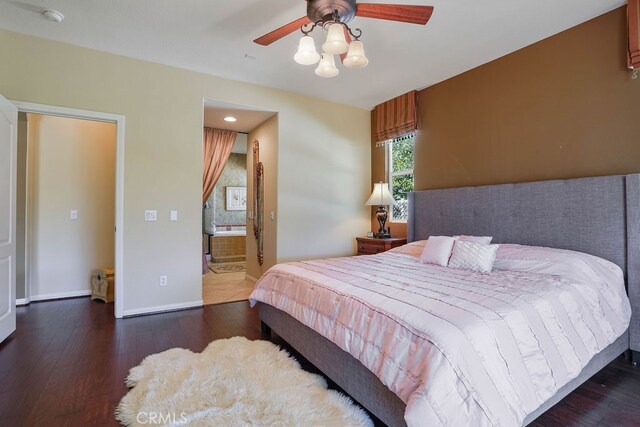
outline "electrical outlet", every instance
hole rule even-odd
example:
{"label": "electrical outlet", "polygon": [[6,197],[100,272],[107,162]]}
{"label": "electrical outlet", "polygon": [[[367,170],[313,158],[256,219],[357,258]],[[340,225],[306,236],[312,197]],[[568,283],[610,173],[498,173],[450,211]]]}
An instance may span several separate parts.
{"label": "electrical outlet", "polygon": [[78,210],[74,210],[76,209],[70,211],[70,219],[73,220],[78,220]]}
{"label": "electrical outlet", "polygon": [[178,211],[176,210],[171,210],[170,213],[170,220],[173,221],[177,221],[178,219]]}
{"label": "electrical outlet", "polygon": [[155,210],[145,210],[145,221],[156,221],[157,219],[157,211]]}
{"label": "electrical outlet", "polygon": [[160,286],[162,287],[167,286],[168,282],[168,276],[160,276]]}

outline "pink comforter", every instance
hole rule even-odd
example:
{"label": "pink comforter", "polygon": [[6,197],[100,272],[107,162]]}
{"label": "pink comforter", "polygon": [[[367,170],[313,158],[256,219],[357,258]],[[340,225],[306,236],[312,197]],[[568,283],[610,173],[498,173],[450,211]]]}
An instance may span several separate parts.
{"label": "pink comforter", "polygon": [[630,311],[621,270],[613,264],[598,258],[573,252],[502,244],[496,263],[497,270],[486,274],[422,264],[409,250],[376,255],[279,264],[270,269],[256,284],[250,303],[264,302],[287,313],[335,343],[361,362],[407,404],[405,418],[409,426],[515,426],[579,373],[594,355],[616,340],[629,327]]}

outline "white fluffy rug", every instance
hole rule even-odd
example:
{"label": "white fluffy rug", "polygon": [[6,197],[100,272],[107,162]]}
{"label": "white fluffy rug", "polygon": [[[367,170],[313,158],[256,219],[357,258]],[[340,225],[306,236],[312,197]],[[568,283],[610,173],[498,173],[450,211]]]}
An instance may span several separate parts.
{"label": "white fluffy rug", "polygon": [[178,348],[149,356],[138,366],[131,369],[127,381],[127,387],[134,387],[121,401],[116,411],[116,418],[125,426],[158,425],[223,426],[372,426],[372,422],[363,410],[353,404],[350,399],[339,393],[328,389],[324,378],[302,370],[297,361],[268,341],[250,341],[242,337],[213,341],[201,354]]}

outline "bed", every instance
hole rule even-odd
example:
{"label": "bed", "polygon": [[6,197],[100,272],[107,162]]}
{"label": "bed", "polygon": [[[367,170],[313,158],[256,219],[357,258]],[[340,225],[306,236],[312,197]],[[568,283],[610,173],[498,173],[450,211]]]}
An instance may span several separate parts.
{"label": "bed", "polygon": [[[262,322],[278,334],[361,404],[388,425],[405,425],[405,415],[411,425],[419,424],[419,420],[435,420],[437,424],[463,424],[466,417],[488,425],[516,425],[529,423],[596,372],[628,349],[638,350],[637,320],[632,318],[629,330],[616,320],[607,331],[592,323],[594,341],[598,341],[597,352],[558,375],[556,388],[549,389],[540,382],[535,385],[535,398],[525,396],[530,388],[520,384],[525,370],[516,358],[504,357],[501,367],[489,366],[486,373],[494,382],[470,378],[477,374],[473,367],[475,355],[464,348],[454,352],[456,343],[444,344],[456,329],[446,330],[446,325],[407,314],[406,322],[422,322],[421,327],[433,329],[428,333],[429,355],[420,354],[425,344],[398,332],[397,339],[409,339],[409,344],[399,346],[397,342],[378,343],[386,357],[374,360],[343,331],[338,336],[322,335],[307,326],[318,322],[302,309],[287,308],[260,290],[251,299],[264,301],[259,308]],[[637,205],[640,201],[640,175],[617,176],[415,192],[409,198],[408,242],[422,241],[431,235],[492,235],[496,243],[510,243],[566,249],[594,255],[617,265],[627,284],[632,307],[636,308],[638,297],[639,240],[640,222]],[[393,349],[409,347],[416,343],[409,355],[394,356],[409,358],[419,366],[434,366],[431,371],[423,369],[439,387],[413,395],[407,391],[406,378],[413,378],[415,372],[393,364]],[[343,280],[349,274],[349,287],[366,286],[367,277],[357,278],[358,264],[347,258],[333,261],[334,275],[324,281]],[[311,271],[311,285],[299,294],[300,299],[311,301],[328,292],[319,282],[312,283],[313,275],[322,276],[325,265],[315,265],[311,261],[303,267]],[[387,260],[376,266],[382,258],[370,258],[368,268],[384,272],[384,263],[409,263],[398,267],[414,274],[429,274],[414,269],[410,261],[394,254],[371,256],[397,258],[396,262]],[[490,393],[500,393],[513,386],[513,396],[528,404],[498,407]],[[280,282],[293,285],[299,266],[291,265],[278,271]],[[461,399],[459,419],[452,409],[438,407],[449,399]],[[329,310],[335,302],[325,296],[318,304]],[[480,359],[502,357],[502,350],[497,356],[478,352]],[[384,316],[386,300],[379,300],[380,311]],[[355,303],[370,304],[372,300],[354,298]],[[371,319],[354,318],[340,321],[366,322]],[[448,387],[446,380],[447,370],[455,385]],[[511,279],[505,276],[497,283],[502,286]],[[434,276],[436,280],[451,280],[447,277]],[[563,339],[575,346],[575,342],[569,337]],[[517,341],[527,333],[521,329]],[[376,316],[376,310],[370,310],[368,316]],[[527,289],[537,289],[532,281]],[[441,394],[435,402],[428,399]],[[592,299],[589,304],[603,304]],[[484,387],[480,397],[475,394]],[[394,298],[400,292],[392,290]],[[405,295],[405,304],[411,300]]]}

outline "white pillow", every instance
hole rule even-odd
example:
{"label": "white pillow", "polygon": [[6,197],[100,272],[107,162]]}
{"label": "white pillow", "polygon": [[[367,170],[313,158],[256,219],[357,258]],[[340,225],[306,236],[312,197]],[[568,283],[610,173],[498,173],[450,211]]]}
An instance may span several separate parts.
{"label": "white pillow", "polygon": [[481,244],[486,245],[490,244],[492,240],[492,236],[475,236],[465,235],[461,235],[459,236],[454,236],[455,239],[460,241],[464,241],[477,243]]}
{"label": "white pillow", "polygon": [[455,241],[454,237],[444,236],[430,236],[428,239],[420,256],[420,262],[429,264],[433,264],[445,267],[447,266]]}
{"label": "white pillow", "polygon": [[619,266],[607,260],[588,254],[568,250],[512,244],[502,244],[497,252],[494,269],[558,276],[567,279],[573,283],[582,284],[596,285],[601,292],[613,301],[617,302],[627,298],[623,273]]}
{"label": "white pillow", "polygon": [[495,244],[485,245],[473,242],[461,241],[456,241],[452,253],[448,266],[452,268],[468,270],[486,273],[491,273],[499,245]]}
{"label": "white pillow", "polygon": [[561,276],[569,278],[573,281],[589,283],[601,283],[605,278],[618,277],[623,277],[622,270],[614,263],[595,256],[575,251],[552,248],[519,245],[513,244],[504,244],[499,247],[494,265],[494,269],[529,272]]}

